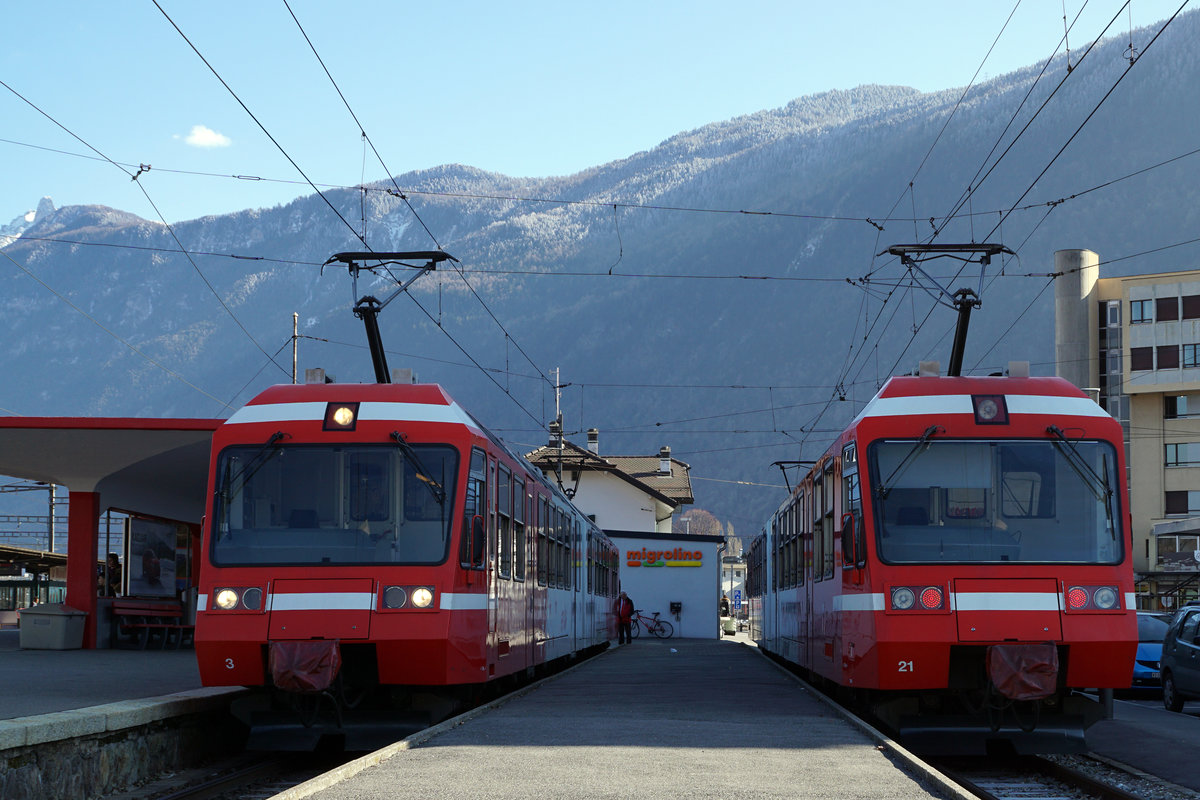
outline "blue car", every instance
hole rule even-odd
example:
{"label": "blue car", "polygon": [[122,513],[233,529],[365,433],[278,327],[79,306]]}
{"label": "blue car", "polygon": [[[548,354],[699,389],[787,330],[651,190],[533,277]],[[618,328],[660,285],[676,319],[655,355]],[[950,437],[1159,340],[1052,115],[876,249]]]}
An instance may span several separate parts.
{"label": "blue car", "polygon": [[1161,687],[1161,663],[1164,638],[1173,615],[1155,612],[1137,611],[1139,639],[1133,673],[1132,688]]}

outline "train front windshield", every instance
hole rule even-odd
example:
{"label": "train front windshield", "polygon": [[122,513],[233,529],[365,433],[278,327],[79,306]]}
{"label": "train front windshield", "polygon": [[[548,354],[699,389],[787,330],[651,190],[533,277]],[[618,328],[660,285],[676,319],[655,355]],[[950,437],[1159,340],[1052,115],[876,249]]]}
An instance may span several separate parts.
{"label": "train front windshield", "polygon": [[947,441],[929,440],[879,441],[868,447],[872,486],[871,491],[880,559],[888,563],[992,563],[1015,562],[1113,564],[1123,559],[1116,452],[1109,442],[1053,440]]}
{"label": "train front windshield", "polygon": [[458,452],[445,445],[268,446],[234,446],[222,451],[218,462],[211,548],[212,563],[223,566],[266,564],[305,565],[399,564],[436,564],[448,556]]}

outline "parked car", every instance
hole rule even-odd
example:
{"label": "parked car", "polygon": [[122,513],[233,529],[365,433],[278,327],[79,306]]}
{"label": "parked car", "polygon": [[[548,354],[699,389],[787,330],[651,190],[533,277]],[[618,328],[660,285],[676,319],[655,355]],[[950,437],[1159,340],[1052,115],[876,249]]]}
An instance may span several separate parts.
{"label": "parked car", "polygon": [[1161,675],[1160,668],[1163,640],[1172,619],[1172,614],[1150,611],[1137,611],[1139,641],[1135,658],[1132,684],[1132,688],[1161,687]]}
{"label": "parked car", "polygon": [[1200,606],[1184,606],[1173,619],[1163,639],[1161,662],[1161,675],[1164,707],[1172,711],[1181,711],[1186,700],[1200,699]]}

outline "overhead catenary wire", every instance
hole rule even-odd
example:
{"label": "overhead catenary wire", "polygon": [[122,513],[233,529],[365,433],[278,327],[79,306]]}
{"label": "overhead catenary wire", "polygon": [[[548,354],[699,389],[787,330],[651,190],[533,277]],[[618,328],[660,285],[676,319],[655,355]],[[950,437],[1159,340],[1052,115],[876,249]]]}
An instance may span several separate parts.
{"label": "overhead catenary wire", "polygon": [[329,208],[364,245],[370,247],[340,212],[311,180],[304,171],[242,100],[178,26],[157,0],[151,0],[162,15],[234,99],[280,152],[292,165],[308,184],[322,199]]}
{"label": "overhead catenary wire", "polygon": [[[129,171],[116,162],[30,100],[25,97],[4,81],[0,80],[0,85],[60,129],[93,152],[105,162],[115,167],[133,181],[159,217],[171,237],[209,290],[217,300],[226,313],[253,344],[266,356],[266,351],[258,342],[228,305],[192,258],[187,255],[186,249],[172,226],[168,223],[142,182],[138,179],[142,173],[141,168],[136,175],[130,175]],[[282,366],[275,364],[282,370]]]}
{"label": "overhead catenary wire", "polygon": [[[363,138],[369,145],[396,190],[394,195],[400,198],[440,251],[442,245],[429,227],[413,207],[408,198],[400,188],[376,147],[302,25],[287,0],[282,0],[293,20],[349,113],[358,127]],[[553,385],[548,375],[539,367],[499,320],[492,310],[467,279],[461,268],[452,259],[451,266],[458,274],[460,278],[494,322],[505,333],[506,341],[510,341],[526,359],[543,377],[546,383]],[[439,322],[435,322],[439,328],[445,330]],[[511,393],[501,387],[510,397]]]}
{"label": "overhead catenary wire", "polygon": [[224,408],[233,410],[229,404],[209,392],[189,381],[179,373],[146,353],[107,327],[93,316],[52,287],[24,265],[17,261],[8,253],[0,250],[1,254],[19,269],[46,289],[61,301],[134,353],[180,382],[221,405]]}

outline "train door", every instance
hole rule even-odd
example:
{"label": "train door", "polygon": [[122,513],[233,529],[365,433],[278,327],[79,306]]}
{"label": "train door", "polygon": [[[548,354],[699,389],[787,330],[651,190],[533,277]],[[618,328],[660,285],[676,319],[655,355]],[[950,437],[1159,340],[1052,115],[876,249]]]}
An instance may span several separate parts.
{"label": "train door", "polygon": [[487,567],[485,571],[487,584],[488,610],[488,647],[489,673],[495,674],[498,643],[497,629],[499,612],[498,614],[497,537],[497,462],[495,457],[488,456],[486,523],[487,531]]}
{"label": "train door", "polygon": [[805,668],[812,669],[814,665],[812,640],[814,629],[814,592],[820,573],[819,561],[821,555],[819,551],[820,535],[820,485],[819,481],[807,480],[804,485],[801,517],[804,525],[804,545],[803,586],[800,595],[802,599],[800,612],[801,626],[802,655],[801,663]]}
{"label": "train door", "polygon": [[520,604],[514,581],[514,535],[513,474],[507,465],[499,463],[497,474],[497,556],[495,576],[497,656],[505,661],[497,668],[504,674],[510,673],[516,669],[512,662],[513,639],[519,632],[523,608]]}
{"label": "train door", "polygon": [[520,655],[516,668],[529,668],[532,664],[531,641],[533,604],[531,582],[527,580],[528,550],[528,536],[531,525],[532,503],[523,478],[514,476],[513,494],[514,518],[513,590],[515,616],[513,622]]}

